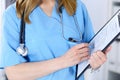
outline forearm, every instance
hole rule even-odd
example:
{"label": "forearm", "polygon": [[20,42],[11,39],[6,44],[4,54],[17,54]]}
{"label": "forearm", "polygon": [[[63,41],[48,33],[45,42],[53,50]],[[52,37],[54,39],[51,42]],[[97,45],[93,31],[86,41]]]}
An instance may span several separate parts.
{"label": "forearm", "polygon": [[47,61],[37,62],[25,63],[10,67],[6,68],[6,72],[9,79],[10,80],[34,80],[40,77],[42,77],[49,74],[61,69],[65,68],[67,66],[63,64],[65,63],[64,62],[63,59],[59,58],[55,58],[57,59],[52,59]]}
{"label": "forearm", "polygon": [[88,44],[82,43],[84,44],[79,44],[75,46],[70,49],[62,56],[58,58],[53,59],[45,61],[37,62],[29,63],[25,63],[17,65],[10,67],[8,67],[4,70],[6,70],[6,73],[9,80],[34,80],[41,77],[45,76],[57,71],[58,70],[69,67],[73,66],[80,63],[81,62],[88,59],[89,58],[88,51]]}

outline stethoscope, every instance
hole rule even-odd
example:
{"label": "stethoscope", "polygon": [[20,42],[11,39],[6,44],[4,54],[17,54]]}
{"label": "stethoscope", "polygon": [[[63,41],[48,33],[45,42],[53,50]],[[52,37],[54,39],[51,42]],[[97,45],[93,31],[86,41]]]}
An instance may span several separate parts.
{"label": "stethoscope", "polygon": [[77,40],[71,37],[70,36],[67,40],[64,35],[64,27],[62,19],[63,21],[62,9],[59,14],[61,19],[62,31],[62,35],[64,39],[71,42],[75,42],[80,43],[82,40],[82,31],[81,33],[80,29],[77,18],[74,12],[73,16],[72,14],[75,24],[75,25],[77,29],[79,34],[80,40]]}
{"label": "stethoscope", "polygon": [[28,62],[29,60],[29,59],[27,55],[28,55],[28,49],[25,44],[25,26],[24,15],[24,11],[21,18],[20,32],[19,39],[19,46],[16,50],[16,52],[26,59]]}
{"label": "stethoscope", "polygon": [[[16,50],[16,52],[25,58],[29,58],[27,57],[28,53],[28,49],[25,44],[25,27],[24,14],[25,14],[24,11],[21,19],[20,31],[19,42],[19,46]],[[78,23],[77,18],[74,13],[74,15],[71,16],[73,16],[76,27],[79,33],[80,41],[75,40],[75,39],[71,37],[70,36],[67,40],[64,35],[64,29],[63,20],[62,7],[59,14],[61,21],[62,31],[62,35],[65,40],[72,42],[80,42],[82,39],[82,32],[80,30],[79,24]]]}

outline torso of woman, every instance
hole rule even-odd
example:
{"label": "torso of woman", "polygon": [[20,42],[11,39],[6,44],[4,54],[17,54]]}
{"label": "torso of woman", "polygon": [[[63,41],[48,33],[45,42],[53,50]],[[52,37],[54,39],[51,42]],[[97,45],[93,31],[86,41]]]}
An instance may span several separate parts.
{"label": "torso of woman", "polygon": [[[79,34],[82,35],[82,40],[79,42],[87,42],[93,37],[94,33],[92,27],[92,25],[87,12],[86,8],[83,3],[79,0],[77,0],[77,9],[75,14],[73,15],[77,17],[77,19],[79,26],[80,32],[79,32],[77,27],[76,26],[74,18],[68,14],[64,7],[62,9],[62,20],[60,15],[57,11],[56,6],[53,7],[51,13],[47,14],[46,13],[43,9],[42,7],[38,6],[32,11],[29,17],[31,24],[27,24],[26,22],[26,27],[25,31],[26,31],[25,35],[26,39],[25,40],[26,46],[28,49],[29,50],[28,55],[30,59],[30,62],[35,62],[47,60],[55,58],[62,56],[65,52],[73,46],[77,44],[79,43],[77,43],[68,41],[67,39],[70,37],[80,40],[80,38]],[[4,14],[5,15],[4,20],[5,18],[7,22],[3,22],[4,32],[5,37],[5,41],[2,43],[5,43],[5,49],[7,48],[8,50],[3,50],[5,54],[2,55],[7,55],[6,57],[5,57],[3,66],[10,66],[26,62],[26,60],[21,56],[16,53],[16,50],[19,45],[19,40],[20,26],[20,22],[21,20],[17,17],[16,13],[15,4],[12,5],[8,7]],[[46,76],[38,79],[39,80],[74,80],[76,71],[75,70],[75,66],[67,68],[66,68]],[[7,54],[12,54],[10,55]],[[9,63],[8,61],[9,59]]]}

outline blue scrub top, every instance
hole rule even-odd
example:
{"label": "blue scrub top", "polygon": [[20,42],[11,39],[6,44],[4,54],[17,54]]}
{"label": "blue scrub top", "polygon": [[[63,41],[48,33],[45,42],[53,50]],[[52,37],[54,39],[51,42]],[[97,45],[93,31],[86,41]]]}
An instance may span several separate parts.
{"label": "blue scrub top", "polygon": [[[52,16],[51,17],[47,16],[44,12],[40,7],[36,7],[31,13],[29,17],[32,23],[30,24],[26,24],[26,31],[25,35],[26,39],[25,38],[26,46],[29,50],[28,57],[29,55],[30,61],[31,62],[37,62],[51,59],[59,57],[65,54],[70,48],[78,43],[73,42],[69,42],[67,39],[70,37],[80,40],[80,38],[79,34],[82,35],[83,38],[82,38],[81,42],[89,42],[91,38],[92,38],[94,34],[91,22],[85,6],[80,0],[77,0],[77,8],[75,16],[77,17],[77,19],[79,26],[80,32],[78,31],[74,21],[73,16],[71,16],[66,12],[65,8],[62,9],[62,13],[63,17],[62,21],[63,23],[63,31],[62,33],[62,29],[61,20],[59,14],[58,14],[55,6],[52,12]],[[3,20],[3,32],[2,45],[1,58],[1,62],[0,66],[2,67],[6,67],[15,65],[20,64],[26,62],[26,60],[16,52],[16,50],[19,45],[20,26],[20,22],[21,20],[17,17],[16,13],[15,4],[9,6],[4,13]],[[51,74],[38,79],[36,80],[74,80],[75,78],[75,66],[67,68],[58,71]],[[84,80],[82,76],[80,80]],[[63,33],[64,31],[64,35],[65,39],[63,37]]]}

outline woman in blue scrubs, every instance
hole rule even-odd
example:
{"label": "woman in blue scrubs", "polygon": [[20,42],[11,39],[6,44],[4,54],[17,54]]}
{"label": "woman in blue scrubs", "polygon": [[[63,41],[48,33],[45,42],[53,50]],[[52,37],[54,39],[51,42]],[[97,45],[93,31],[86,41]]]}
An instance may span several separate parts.
{"label": "woman in blue scrubs", "polygon": [[[100,51],[98,51],[92,55],[90,57],[89,52],[88,43],[93,36],[94,34],[92,27],[92,25],[87,12],[85,5],[79,0],[57,0],[59,1],[53,0],[17,0],[16,3],[8,7],[4,13],[3,20],[3,29],[2,50],[2,62],[1,66],[5,68],[6,73],[9,80],[75,80],[75,75],[76,71],[75,69],[75,65],[89,59],[90,64],[93,69],[95,69],[101,66],[106,60],[106,55]],[[24,10],[24,20],[26,23],[25,44],[29,51],[28,52],[29,62],[23,57],[19,54],[16,51],[19,45],[20,27],[21,17],[23,13]],[[82,75],[79,80],[84,80],[84,75]],[[80,42],[71,41],[74,39],[79,41]],[[80,26],[76,26],[76,24],[78,25]]]}

